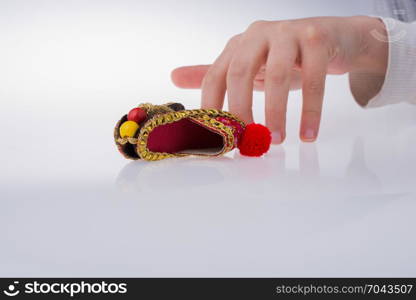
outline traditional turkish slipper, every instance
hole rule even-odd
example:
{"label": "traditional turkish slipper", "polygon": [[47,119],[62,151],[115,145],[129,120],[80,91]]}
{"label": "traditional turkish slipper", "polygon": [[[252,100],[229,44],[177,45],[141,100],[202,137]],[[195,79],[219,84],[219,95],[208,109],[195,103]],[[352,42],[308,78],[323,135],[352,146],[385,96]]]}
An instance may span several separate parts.
{"label": "traditional turkish slipper", "polygon": [[181,103],[169,103],[162,105],[153,105],[146,102],[131,110],[127,115],[123,116],[117,124],[114,131],[114,139],[119,150],[124,157],[135,160],[140,159],[152,161],[173,157],[182,157],[191,155],[204,156],[220,156],[238,147],[241,154],[248,156],[260,156],[268,151],[271,143],[271,134],[267,127],[259,124],[251,124],[247,125],[229,112],[212,109],[204,109],[186,110]]}

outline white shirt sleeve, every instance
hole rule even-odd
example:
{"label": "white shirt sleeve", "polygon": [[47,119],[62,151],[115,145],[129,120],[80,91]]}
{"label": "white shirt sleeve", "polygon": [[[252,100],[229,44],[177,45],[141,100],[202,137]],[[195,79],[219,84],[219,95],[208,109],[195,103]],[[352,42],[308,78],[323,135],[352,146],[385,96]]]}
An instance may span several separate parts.
{"label": "white shirt sleeve", "polygon": [[364,107],[377,107],[404,102],[416,104],[416,22],[410,23],[405,23],[389,18],[380,18],[386,26],[387,37],[375,32],[371,33],[374,37],[379,39],[388,43],[388,64],[386,74],[384,78],[377,78],[367,74],[350,74],[350,83],[351,91],[357,103]]}

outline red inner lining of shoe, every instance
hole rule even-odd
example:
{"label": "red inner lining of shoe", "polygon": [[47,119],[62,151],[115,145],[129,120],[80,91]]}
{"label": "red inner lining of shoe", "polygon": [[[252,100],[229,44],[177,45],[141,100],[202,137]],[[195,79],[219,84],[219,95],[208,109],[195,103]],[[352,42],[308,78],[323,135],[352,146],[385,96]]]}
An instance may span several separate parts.
{"label": "red inner lining of shoe", "polygon": [[149,133],[147,144],[148,149],[153,152],[157,152],[176,153],[191,150],[214,148],[219,151],[223,146],[223,139],[221,135],[212,131],[189,119],[182,119],[178,121],[158,126]]}

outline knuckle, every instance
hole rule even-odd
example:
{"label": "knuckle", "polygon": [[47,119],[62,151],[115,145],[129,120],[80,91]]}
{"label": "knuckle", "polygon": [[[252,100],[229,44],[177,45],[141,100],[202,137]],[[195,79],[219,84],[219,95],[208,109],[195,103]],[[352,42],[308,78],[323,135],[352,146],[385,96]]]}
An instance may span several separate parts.
{"label": "knuckle", "polygon": [[286,21],[280,21],[276,22],[276,23],[275,27],[277,32],[281,33],[285,33],[292,28],[292,22],[288,20],[284,20]]}
{"label": "knuckle", "polygon": [[306,83],[305,84],[305,88],[307,93],[314,95],[320,95],[323,93],[324,87],[324,82],[320,80],[312,80]]}
{"label": "knuckle", "polygon": [[248,31],[250,31],[255,30],[253,31],[261,30],[270,22],[263,20],[258,20],[250,24],[247,30]]}
{"label": "knuckle", "polygon": [[327,35],[325,31],[322,26],[320,26],[317,24],[308,24],[304,29],[305,40],[307,44],[312,46],[321,44],[326,40],[327,36]]}
{"label": "knuckle", "polygon": [[232,46],[239,42],[240,38],[241,38],[241,34],[236,34],[238,35],[235,35],[228,40],[227,45],[228,46]]}
{"label": "knuckle", "polygon": [[227,77],[231,80],[243,78],[249,75],[249,67],[246,63],[236,60],[230,64],[230,65],[229,69],[227,73]]}
{"label": "knuckle", "polygon": [[289,82],[289,78],[290,78],[288,73],[285,69],[277,67],[276,69],[271,69],[273,70],[266,71],[266,78],[272,82],[281,85],[279,84],[284,84]]}
{"label": "knuckle", "polygon": [[321,110],[317,109],[306,109],[308,110],[303,110],[302,115],[303,113],[303,118],[309,119],[312,120],[320,119],[321,115]]}

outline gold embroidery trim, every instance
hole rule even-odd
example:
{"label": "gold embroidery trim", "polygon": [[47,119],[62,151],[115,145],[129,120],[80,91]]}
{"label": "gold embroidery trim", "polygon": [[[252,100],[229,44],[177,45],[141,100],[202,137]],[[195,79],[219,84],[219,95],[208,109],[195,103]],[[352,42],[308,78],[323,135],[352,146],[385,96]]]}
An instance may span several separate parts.
{"label": "gold embroidery trim", "polygon": [[[179,157],[188,156],[191,154],[180,153],[174,154],[163,152],[152,152],[147,147],[147,140],[151,131],[158,126],[178,121],[184,118],[192,117],[196,119],[208,128],[212,128],[223,133],[226,138],[225,144],[223,150],[215,155],[220,155],[233,149],[234,141],[234,137],[232,129],[221,122],[215,119],[215,117],[227,117],[235,120],[239,122],[244,129],[245,123],[240,120],[230,113],[214,109],[196,109],[194,110],[172,111],[167,113],[157,114],[145,123],[140,130],[138,138],[119,138],[117,141],[122,145],[127,143],[136,144],[136,149],[139,156],[143,159],[151,161],[159,160],[172,157]],[[144,104],[140,106],[146,109],[153,110],[155,106],[150,104]]]}

